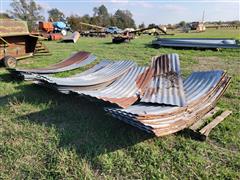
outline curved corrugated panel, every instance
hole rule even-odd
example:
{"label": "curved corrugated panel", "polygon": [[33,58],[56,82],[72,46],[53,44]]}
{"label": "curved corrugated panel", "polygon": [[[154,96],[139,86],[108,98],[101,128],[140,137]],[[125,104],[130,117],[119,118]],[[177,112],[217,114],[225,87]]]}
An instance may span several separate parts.
{"label": "curved corrugated panel", "polygon": [[105,60],[103,60],[91,68],[83,72],[76,74],[70,77],[77,77],[85,75],[96,72],[105,67],[109,65],[114,63],[116,61]]}
{"label": "curved corrugated panel", "polygon": [[[186,80],[185,79],[183,84],[186,95],[187,103],[188,105],[195,100],[196,100],[196,97],[201,97],[217,85],[221,79],[223,74],[224,74],[224,71],[218,70],[220,71],[211,71],[193,72]],[[131,106],[125,109],[118,109],[124,113],[127,113],[138,116],[157,116],[155,115],[170,113],[180,109],[182,108],[163,105],[153,105],[145,103],[139,103],[139,104]],[[117,107],[115,110],[118,111]]]}
{"label": "curved corrugated panel", "polygon": [[[76,74],[73,76],[71,77],[76,77],[81,76],[95,72],[103,68],[112,63],[114,63],[113,61],[105,60],[102,61],[98,64],[97,64],[91,68],[83,72]],[[22,76],[24,80],[36,80],[37,77],[39,77],[39,74],[27,73],[21,72],[21,76]],[[40,74],[45,76],[43,77],[47,77],[46,78],[50,76],[47,74],[42,74]]]}
{"label": "curved corrugated panel", "polygon": [[152,63],[151,67],[154,71],[153,78],[147,90],[144,95],[141,99],[141,102],[150,103],[154,103],[165,104],[170,105],[183,106],[186,104],[186,100],[183,85],[182,79],[180,76],[180,65],[179,56],[176,54],[166,54],[152,59]]}
{"label": "curved corrugated panel", "polygon": [[91,73],[88,74],[83,76],[66,78],[62,78],[46,77],[42,76],[38,78],[38,80],[42,80],[48,82],[48,83],[57,85],[62,86],[88,86],[95,85],[103,83],[110,81],[119,77],[125,73],[131,68],[136,65],[134,62],[130,61],[118,61],[114,63],[106,66],[98,71]]}
{"label": "curved corrugated panel", "polygon": [[104,89],[96,91],[74,91],[79,94],[97,98],[106,101],[116,104],[121,107],[125,108],[132,104],[138,100],[140,95],[145,91],[146,87],[150,81],[151,77],[152,79],[152,74],[149,68],[143,67],[133,67],[124,75],[119,79],[117,80],[112,84]]}
{"label": "curved corrugated panel", "polygon": [[61,72],[72,70],[86,65],[89,64],[95,60],[96,58],[95,56],[88,52],[81,51],[74,54],[70,57],[56,64],[49,66],[51,67],[45,68],[27,69],[18,69],[12,70],[14,74],[14,72],[16,72],[28,74],[34,73],[39,74],[49,74]]}
{"label": "curved corrugated panel", "polygon": [[150,131],[156,135],[161,136],[173,133],[183,129],[189,126],[197,119],[201,118],[214,106],[216,102],[222,95],[228,86],[231,79],[222,71],[210,71],[208,72],[195,72],[190,75],[184,82],[184,86],[186,91],[188,103],[187,107],[152,106],[148,106],[148,104],[142,104],[130,106],[129,108],[125,109],[109,108],[105,108],[106,111],[112,114],[119,119],[133,125],[149,132]]}
{"label": "curved corrugated panel", "polygon": [[67,36],[63,37],[63,40],[61,41],[67,42],[71,42],[76,43],[77,41],[80,37],[80,33],[76,31],[75,32]]}

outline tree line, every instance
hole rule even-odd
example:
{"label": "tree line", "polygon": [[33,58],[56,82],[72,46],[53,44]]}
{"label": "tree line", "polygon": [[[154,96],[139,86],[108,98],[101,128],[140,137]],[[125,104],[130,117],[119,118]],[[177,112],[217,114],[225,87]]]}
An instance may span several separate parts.
{"label": "tree line", "polygon": [[[77,14],[66,17],[63,12],[56,8],[51,9],[48,11],[49,19],[55,21],[59,21],[63,19],[67,19],[68,23],[69,23],[73,30],[86,30],[90,28],[83,26],[78,22],[82,22],[86,23],[105,27],[110,26],[116,26],[122,29],[129,28],[137,28],[132,14],[129,10],[122,10],[118,9],[114,14],[109,13],[107,8],[103,4],[99,7],[94,7],[92,17],[88,14],[81,16],[77,15]],[[11,9],[4,13],[0,13],[0,18],[15,18],[23,20],[28,22],[30,32],[36,26],[38,21],[43,21],[46,19],[43,15],[43,8],[33,0],[13,0],[10,4]],[[208,24],[227,24],[240,25],[240,20],[234,21],[227,21],[205,22]],[[167,27],[183,27],[186,23],[184,20],[179,23],[174,25],[168,23]],[[147,26],[143,23],[138,26],[138,28],[144,28]],[[146,27],[152,27],[157,26],[153,22]]]}
{"label": "tree line", "polygon": [[[105,6],[101,5],[100,7],[93,7],[93,15],[91,16],[88,14],[81,16],[77,15],[77,14],[66,17],[63,12],[56,8],[54,8],[48,11],[49,19],[53,21],[58,21],[66,18],[68,22],[71,26],[73,30],[80,30],[86,28],[80,25],[79,22],[82,22],[96,25],[105,27],[110,26],[116,26],[123,29],[126,28],[137,28],[132,14],[129,10],[122,10],[118,9],[114,14],[110,14]],[[15,18],[23,20],[28,22],[29,30],[33,29],[36,25],[38,21],[44,21],[45,19],[43,15],[43,8],[33,0],[13,0],[10,4],[11,9],[6,12],[8,13],[1,13],[0,18]]]}

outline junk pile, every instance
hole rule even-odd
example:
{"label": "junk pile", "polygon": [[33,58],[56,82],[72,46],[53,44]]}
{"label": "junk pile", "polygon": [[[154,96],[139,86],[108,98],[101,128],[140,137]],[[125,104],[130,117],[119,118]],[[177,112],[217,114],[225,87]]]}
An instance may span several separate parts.
{"label": "junk pile", "polygon": [[218,70],[194,72],[184,80],[181,75],[179,55],[175,54],[164,55],[153,57],[150,67],[141,67],[129,60],[121,61],[115,61],[103,60],[98,64],[84,72],[68,78],[58,78],[40,74],[41,73],[45,74],[59,71],[62,67],[56,65],[49,69],[33,70],[22,70],[17,72],[39,73],[34,76],[34,81],[38,84],[51,88],[63,93],[73,93],[81,97],[86,97],[90,99],[109,103],[103,109],[114,117],[149,133],[153,133],[157,136],[162,136],[174,133],[189,127],[204,116],[215,107],[216,103],[223,94],[229,85],[231,79],[225,71]]}
{"label": "junk pile", "polygon": [[162,47],[173,47],[188,48],[192,48],[211,49],[232,48],[240,48],[239,41],[234,39],[218,38],[158,38],[152,42],[152,45]]}

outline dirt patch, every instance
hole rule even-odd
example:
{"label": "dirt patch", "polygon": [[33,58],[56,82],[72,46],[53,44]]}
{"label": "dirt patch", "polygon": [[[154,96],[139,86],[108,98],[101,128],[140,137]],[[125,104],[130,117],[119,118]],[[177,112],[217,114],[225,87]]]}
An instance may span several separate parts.
{"label": "dirt patch", "polygon": [[212,57],[197,57],[196,60],[198,63],[199,68],[200,66],[203,70],[207,69],[206,70],[219,68],[224,66],[225,62],[221,59],[218,57],[214,57],[214,56]]}

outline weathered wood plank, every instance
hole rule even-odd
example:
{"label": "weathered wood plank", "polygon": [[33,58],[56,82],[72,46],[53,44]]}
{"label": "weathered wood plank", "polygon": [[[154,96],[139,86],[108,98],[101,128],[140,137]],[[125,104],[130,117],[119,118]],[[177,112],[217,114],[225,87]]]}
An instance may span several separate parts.
{"label": "weathered wood plank", "polygon": [[207,125],[200,130],[199,132],[207,137],[213,128],[215,127],[227,117],[233,112],[228,110],[226,111],[225,111],[220,115],[218,116],[212,121]]}
{"label": "weathered wood plank", "polygon": [[188,128],[190,129],[194,131],[195,131],[199,128],[205,123],[207,119],[211,117],[219,111],[221,109],[218,107],[216,107],[210,111],[201,119],[196,122],[191,126]]}

